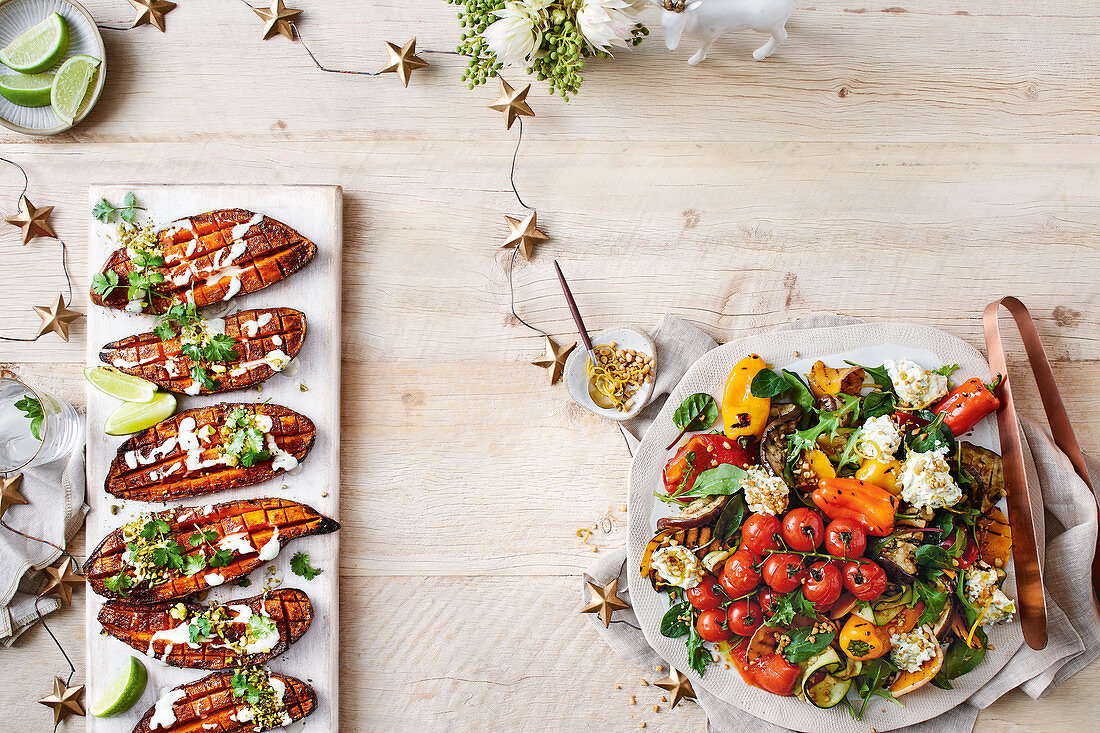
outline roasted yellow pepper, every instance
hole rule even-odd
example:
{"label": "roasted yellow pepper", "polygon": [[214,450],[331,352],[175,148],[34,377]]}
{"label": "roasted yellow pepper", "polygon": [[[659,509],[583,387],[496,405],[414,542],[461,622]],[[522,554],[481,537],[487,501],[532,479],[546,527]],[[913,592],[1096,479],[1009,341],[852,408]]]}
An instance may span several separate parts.
{"label": "roasted yellow pepper", "polygon": [[725,387],[722,403],[722,416],[725,427],[725,435],[731,438],[746,436],[759,439],[763,433],[768,421],[771,399],[756,397],[751,394],[751,384],[755,376],[767,366],[762,358],[754,354],[738,362],[730,374]]}
{"label": "roasted yellow pepper", "polygon": [[840,633],[838,642],[840,647],[846,655],[853,659],[860,660],[867,660],[879,658],[886,655],[890,651],[890,646],[878,632],[878,628],[870,622],[853,613],[845,623]]}
{"label": "roasted yellow pepper", "polygon": [[901,488],[899,480],[903,465],[897,460],[892,458],[887,461],[883,461],[871,459],[864,459],[854,477],[859,480],[875,485],[886,490],[895,495],[900,494]]}

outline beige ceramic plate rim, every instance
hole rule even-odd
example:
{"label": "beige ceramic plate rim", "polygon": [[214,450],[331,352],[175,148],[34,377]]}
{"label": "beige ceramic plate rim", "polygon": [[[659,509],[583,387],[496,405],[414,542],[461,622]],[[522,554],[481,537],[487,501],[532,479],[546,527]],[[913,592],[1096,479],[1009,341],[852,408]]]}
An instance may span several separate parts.
{"label": "beige ceramic plate rim", "polygon": [[[95,19],[86,8],[75,0],[60,0],[76,9],[90,25],[98,47],[100,64],[98,70],[96,83],[91,92],[91,96],[83,111],[75,118],[72,126],[59,120],[59,125],[48,128],[29,128],[12,122],[0,115],[0,126],[19,133],[35,136],[51,136],[68,130],[80,123],[90,112],[98,101],[105,83],[107,64],[105,47]],[[25,0],[0,0],[0,10],[7,5],[27,1]]]}

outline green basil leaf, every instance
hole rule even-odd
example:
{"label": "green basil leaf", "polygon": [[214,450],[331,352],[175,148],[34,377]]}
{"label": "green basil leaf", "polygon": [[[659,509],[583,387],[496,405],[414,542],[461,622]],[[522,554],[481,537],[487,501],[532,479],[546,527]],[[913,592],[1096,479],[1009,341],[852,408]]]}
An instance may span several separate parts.
{"label": "green basil leaf", "polygon": [[892,393],[884,391],[872,391],[863,398],[862,413],[865,418],[868,418],[892,414],[896,408],[896,399]]}
{"label": "green basil leaf", "polygon": [[684,430],[691,430],[695,431],[708,429],[718,420],[719,410],[716,401],[710,394],[702,393],[695,393],[686,398],[673,414],[673,421],[677,428]]}
{"label": "green basil leaf", "polygon": [[660,626],[660,631],[663,636],[670,638],[679,638],[689,633],[689,628],[691,625],[691,617],[690,604],[687,602],[681,602],[670,607],[663,617]]}
{"label": "green basil leaf", "polygon": [[791,397],[792,401],[803,409],[804,413],[808,414],[816,405],[816,399],[810,390],[798,375],[788,370],[782,370],[783,377],[790,387],[792,391]]}
{"label": "green basil leaf", "polygon": [[922,545],[917,548],[915,555],[915,561],[917,565],[928,569],[937,570],[950,567],[951,563],[951,558],[947,550],[936,545]]}
{"label": "green basil leaf", "polygon": [[734,494],[722,510],[715,525],[713,536],[719,544],[723,543],[727,540],[740,528],[746,512],[746,504],[742,494]]}
{"label": "green basil leaf", "polygon": [[820,653],[834,641],[836,635],[834,631],[813,633],[813,626],[807,626],[794,629],[790,629],[786,633],[792,641],[783,651],[783,656],[793,664],[799,664],[806,661]]}
{"label": "green basil leaf", "polygon": [[717,467],[701,472],[690,490],[675,495],[676,499],[693,498],[718,495],[733,495],[741,490],[741,483],[747,474],[746,470],[731,464],[721,464]]}
{"label": "green basil leaf", "polygon": [[772,370],[766,369],[761,369],[754,377],[751,383],[750,390],[752,396],[760,398],[773,398],[782,395],[791,388],[786,379]]}
{"label": "green basil leaf", "polygon": [[980,640],[978,648],[971,649],[961,640],[957,640],[952,643],[945,654],[943,665],[931,683],[942,689],[953,689],[949,681],[968,673],[978,666],[984,658],[986,652],[987,640],[983,629],[977,629],[974,636]]}

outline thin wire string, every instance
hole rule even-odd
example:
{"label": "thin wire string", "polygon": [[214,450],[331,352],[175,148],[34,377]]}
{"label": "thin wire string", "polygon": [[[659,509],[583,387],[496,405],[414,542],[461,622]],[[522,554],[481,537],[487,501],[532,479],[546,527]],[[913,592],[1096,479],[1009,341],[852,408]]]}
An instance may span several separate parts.
{"label": "thin wire string", "polygon": [[[63,656],[70,669],[69,673],[66,679],[65,685],[69,686],[76,671],[75,666],[61,643],[48,625],[39,607],[41,596],[35,598],[34,606],[38,619]],[[55,733],[61,721],[57,721],[52,729]]]}
{"label": "thin wire string", "polygon": [[[67,244],[59,237],[54,237],[61,247],[62,267],[66,282],[68,296],[66,302],[66,306],[71,304],[73,297],[73,288],[72,281],[67,264]],[[29,178],[25,169],[19,164],[7,158],[0,157],[0,161],[13,166],[23,175],[24,183],[21,192],[17,198],[17,201],[21,200],[29,188]],[[32,338],[4,336],[0,335],[0,340],[14,342],[34,342],[41,338],[41,335]]]}
{"label": "thin wire string", "polygon": [[16,534],[28,539],[45,544],[59,551],[72,561],[78,569],[81,565],[77,558],[65,548],[58,545],[49,540],[32,536],[19,530],[14,528],[5,521],[0,518],[0,526]]}

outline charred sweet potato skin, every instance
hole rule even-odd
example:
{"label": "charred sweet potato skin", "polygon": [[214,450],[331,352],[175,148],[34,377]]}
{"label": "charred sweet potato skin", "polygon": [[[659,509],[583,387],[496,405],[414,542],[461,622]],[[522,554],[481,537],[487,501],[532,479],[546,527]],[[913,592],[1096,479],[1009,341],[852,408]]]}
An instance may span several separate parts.
{"label": "charred sweet potato skin", "polygon": [[[161,502],[171,499],[192,497],[259,483],[270,479],[282,471],[273,469],[273,459],[258,461],[251,467],[214,465],[192,471],[187,468],[186,453],[177,443],[170,450],[162,451],[157,447],[170,445],[178,435],[181,421],[189,417],[195,419],[197,431],[207,424],[219,430],[231,411],[237,408],[270,417],[273,423],[271,434],[279,448],[294,456],[299,462],[303,461],[314,443],[316,429],[313,422],[301,414],[280,405],[247,403],[220,403],[215,405],[184,411],[132,436],[120,446],[105,481],[105,490],[116,497],[133,500]],[[204,461],[218,457],[215,447],[205,447],[201,456]],[[131,467],[128,456],[136,466]]]}
{"label": "charred sweet potato skin", "polygon": [[[236,341],[237,360],[218,363],[227,369],[224,373],[213,375],[217,388],[200,387],[199,394],[216,394],[250,387],[265,381],[277,372],[262,359],[279,350],[292,359],[300,352],[306,333],[306,318],[302,312],[291,308],[280,307],[246,310],[225,318],[225,333]],[[180,394],[193,385],[191,370],[197,364],[183,352],[179,336],[163,341],[152,332],[144,332],[106,344],[100,352],[100,360],[129,374],[148,380],[164,390]],[[233,374],[242,364],[247,365],[243,374]]]}
{"label": "charred sweet potato skin", "polygon": [[[216,672],[203,678],[173,689],[185,691],[185,695],[172,706],[176,722],[167,728],[158,727],[156,731],[164,733],[192,733],[196,731],[214,731],[218,733],[242,733],[246,731],[267,730],[272,728],[256,728],[253,722],[238,721],[236,712],[248,705],[243,699],[235,697],[231,683],[232,672]],[[283,700],[287,715],[293,720],[299,720],[313,713],[316,707],[316,695],[310,686],[297,678],[275,674],[270,676],[283,682],[286,688]],[[152,733],[150,722],[156,709],[151,706],[134,728],[132,733]],[[209,729],[203,725],[213,725]]]}
{"label": "charred sweet potato skin", "polygon": [[[106,598],[124,600],[134,603],[155,603],[184,597],[212,587],[206,576],[212,574],[220,576],[223,585],[248,574],[264,563],[259,557],[259,551],[278,528],[281,549],[296,538],[333,532],[339,529],[339,523],[319,513],[310,506],[289,500],[274,498],[260,498],[227,502],[203,507],[181,507],[153,513],[152,517],[165,521],[169,527],[166,537],[191,550],[189,539],[200,530],[213,532],[215,537],[209,544],[216,546],[225,536],[245,532],[255,551],[244,555],[234,554],[228,566],[209,568],[187,577],[180,569],[172,571],[167,582],[152,585],[137,580],[131,567],[122,560],[127,549],[121,526],[105,537],[91,554],[83,566],[85,576],[93,591]],[[131,577],[134,586],[125,592],[108,590],[105,580],[121,572]]]}
{"label": "charred sweet potato skin", "polygon": [[[247,606],[255,615],[267,615],[276,625],[280,637],[278,643],[267,653],[238,656],[217,641],[201,643],[197,650],[186,644],[172,644],[163,639],[152,640],[156,633],[176,628],[183,622],[170,616],[170,611],[180,602],[169,601],[153,604],[142,604],[125,601],[109,601],[101,607],[98,618],[103,629],[110,635],[132,647],[140,653],[153,655],[170,666],[199,669],[216,670],[262,664],[282,653],[308,630],[313,618],[313,607],[307,595],[299,589],[283,588],[271,592],[220,604],[224,606]],[[192,614],[207,610],[208,606],[192,602],[183,603]]]}
{"label": "charred sweet potato skin", "polygon": [[[165,265],[153,269],[165,276],[152,297],[152,308],[146,307],[144,313],[164,313],[173,303],[184,302],[190,297],[198,307],[229,299],[239,282],[239,294],[253,293],[278,282],[307,265],[316,256],[317,246],[285,223],[244,209],[221,209],[182,219],[156,233]],[[116,309],[126,309],[129,274],[137,270],[123,247],[110,255],[100,273],[112,271],[118,275],[119,286],[105,297],[91,291],[90,298],[94,304]],[[243,244],[244,250],[231,259],[229,254],[234,246]]]}

